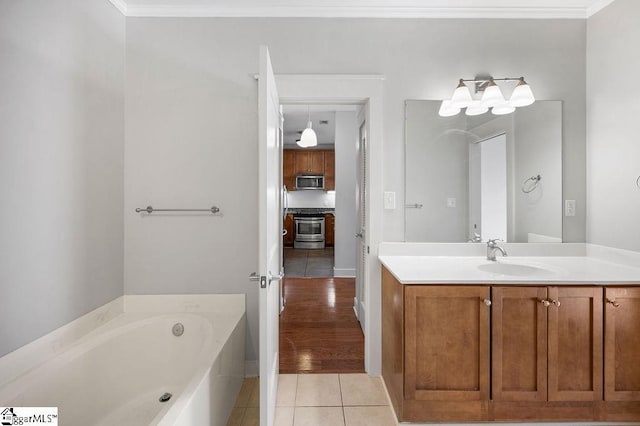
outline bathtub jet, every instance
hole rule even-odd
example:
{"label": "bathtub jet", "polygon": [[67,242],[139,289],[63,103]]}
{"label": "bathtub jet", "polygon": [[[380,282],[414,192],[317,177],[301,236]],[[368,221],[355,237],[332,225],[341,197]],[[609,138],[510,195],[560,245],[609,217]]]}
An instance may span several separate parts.
{"label": "bathtub jet", "polygon": [[181,323],[177,323],[173,325],[172,330],[173,335],[177,337],[182,336],[184,332],[184,325]]}

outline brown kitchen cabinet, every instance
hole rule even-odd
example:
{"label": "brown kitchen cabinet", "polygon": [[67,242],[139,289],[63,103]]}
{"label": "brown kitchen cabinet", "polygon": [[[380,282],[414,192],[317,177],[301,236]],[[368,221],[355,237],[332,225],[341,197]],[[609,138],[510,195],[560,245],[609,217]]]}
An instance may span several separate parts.
{"label": "brown kitchen cabinet", "polygon": [[335,151],[331,150],[313,150],[291,149],[285,149],[283,153],[283,178],[284,184],[289,191],[296,190],[295,183],[295,179],[297,175],[323,175],[325,178],[325,190],[335,190]]}
{"label": "brown kitchen cabinet", "polygon": [[295,175],[304,174],[317,174],[321,175],[324,174],[324,151],[318,150],[296,150],[295,157]]}
{"label": "brown kitchen cabinet", "polygon": [[401,285],[384,266],[382,272],[382,375],[399,422],[541,421],[585,422],[594,421],[639,421],[640,414],[640,288],[584,286],[470,285]]}
{"label": "brown kitchen cabinet", "polygon": [[325,190],[335,190],[335,151],[325,151],[324,156],[324,162]]}
{"label": "brown kitchen cabinet", "polygon": [[285,186],[288,191],[292,191],[296,189],[295,184],[295,150],[283,150],[283,182]]}
{"label": "brown kitchen cabinet", "polygon": [[325,216],[325,246],[329,247],[333,247],[335,244],[335,215],[328,212]]}
{"label": "brown kitchen cabinet", "polygon": [[283,245],[286,247],[293,247],[294,243],[294,219],[293,214],[287,214],[284,221],[284,229],[287,231],[283,237]]}

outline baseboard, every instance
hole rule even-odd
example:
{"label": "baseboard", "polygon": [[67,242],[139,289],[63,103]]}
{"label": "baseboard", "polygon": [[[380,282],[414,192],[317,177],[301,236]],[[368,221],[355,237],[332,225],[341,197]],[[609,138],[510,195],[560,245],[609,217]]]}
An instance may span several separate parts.
{"label": "baseboard", "polygon": [[353,308],[356,318],[357,319],[359,319],[358,311],[357,307],[358,305],[358,301],[356,297],[354,297],[354,301]]}
{"label": "baseboard", "polygon": [[258,361],[256,360],[246,360],[245,363],[245,377],[258,377],[259,375],[259,368]]}
{"label": "baseboard", "polygon": [[356,272],[355,268],[335,268],[334,266],[334,277],[343,278],[355,278],[356,276]]}

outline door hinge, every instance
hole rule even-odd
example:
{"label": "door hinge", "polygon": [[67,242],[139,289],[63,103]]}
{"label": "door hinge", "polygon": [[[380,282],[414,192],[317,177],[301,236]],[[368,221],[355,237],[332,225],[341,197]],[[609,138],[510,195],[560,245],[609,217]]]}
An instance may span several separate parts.
{"label": "door hinge", "polygon": [[265,276],[260,276],[260,288],[266,288],[267,286],[267,277]]}
{"label": "door hinge", "polygon": [[370,254],[370,246],[367,246],[367,254]]}

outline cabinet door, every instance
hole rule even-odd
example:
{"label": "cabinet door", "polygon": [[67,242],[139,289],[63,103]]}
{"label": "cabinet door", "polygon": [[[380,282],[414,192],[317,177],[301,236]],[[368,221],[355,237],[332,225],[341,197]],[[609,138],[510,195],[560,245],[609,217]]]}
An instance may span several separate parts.
{"label": "cabinet door", "polygon": [[602,354],[603,325],[602,302],[603,288],[555,287],[548,289],[548,299],[553,302],[548,309],[548,401],[586,401],[603,400],[602,380],[603,363]]}
{"label": "cabinet door", "polygon": [[324,174],[324,151],[309,151],[308,153],[309,157],[308,162],[308,173],[322,175]]}
{"label": "cabinet door", "polygon": [[405,294],[405,399],[440,401],[468,401],[489,400],[489,330],[490,307],[483,302],[491,297],[489,287],[443,286],[415,286],[406,286]]}
{"label": "cabinet door", "polygon": [[335,190],[335,151],[325,151],[324,158],[324,165],[325,187],[326,190]]}
{"label": "cabinet door", "polygon": [[332,214],[325,214],[325,246],[334,246],[335,242],[335,216]]}
{"label": "cabinet door", "polygon": [[291,191],[295,190],[295,159],[296,151],[292,150],[284,150],[283,155],[283,181],[285,186],[287,190]]}
{"label": "cabinet door", "polygon": [[497,401],[547,401],[547,308],[541,302],[547,299],[547,288],[531,287],[493,287],[492,324],[492,398]]}
{"label": "cabinet door", "polygon": [[309,151],[297,150],[295,154],[295,175],[308,174],[309,170]]}
{"label": "cabinet door", "polygon": [[293,214],[287,214],[285,220],[284,227],[287,232],[283,239],[284,246],[292,247],[294,243],[294,223]]}
{"label": "cabinet door", "polygon": [[612,401],[640,401],[640,332],[640,288],[605,288],[605,362],[604,366],[605,386],[605,400]]}

